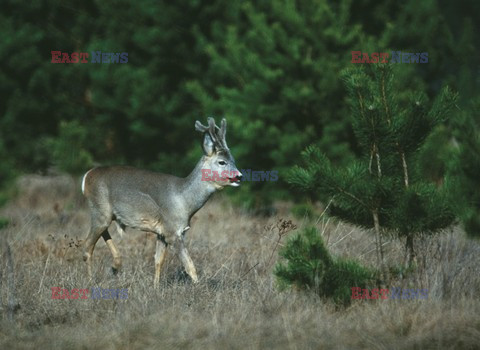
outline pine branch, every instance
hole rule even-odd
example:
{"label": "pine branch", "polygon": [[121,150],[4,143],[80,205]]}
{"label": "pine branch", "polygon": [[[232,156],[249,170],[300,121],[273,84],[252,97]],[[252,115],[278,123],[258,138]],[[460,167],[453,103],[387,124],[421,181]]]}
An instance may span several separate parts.
{"label": "pine branch", "polygon": [[334,189],[341,193],[351,198],[357,202],[361,205],[366,208],[369,208],[369,206],[364,202],[353,194],[338,186]]}
{"label": "pine branch", "polygon": [[409,184],[408,169],[406,160],[404,152],[400,152],[400,156],[402,161],[402,165],[404,174],[404,182],[406,187],[408,188]]}
{"label": "pine branch", "polygon": [[391,124],[391,118],[389,108],[387,103],[386,92],[385,73],[385,67],[382,71],[381,85],[382,97],[382,102],[384,107],[387,120],[389,127]]}

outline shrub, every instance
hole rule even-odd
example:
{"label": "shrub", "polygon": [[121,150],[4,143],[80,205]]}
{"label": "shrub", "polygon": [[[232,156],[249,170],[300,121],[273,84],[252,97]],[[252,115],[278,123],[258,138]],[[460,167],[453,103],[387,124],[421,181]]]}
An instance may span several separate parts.
{"label": "shrub", "polygon": [[321,297],[333,299],[334,302],[340,305],[348,305],[351,300],[351,287],[356,287],[365,288],[369,285],[373,285],[376,273],[362,266],[354,261],[339,258],[335,258],[330,255],[321,237],[315,228],[307,228],[301,233],[291,238],[280,252],[280,255],[287,261],[277,264],[274,273],[277,278],[279,285],[282,289],[291,286],[303,290],[309,290],[313,291]]}

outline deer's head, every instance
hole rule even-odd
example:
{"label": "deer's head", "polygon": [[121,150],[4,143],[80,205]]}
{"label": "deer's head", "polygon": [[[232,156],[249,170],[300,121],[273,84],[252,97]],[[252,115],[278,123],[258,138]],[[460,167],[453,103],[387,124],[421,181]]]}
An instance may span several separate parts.
{"label": "deer's head", "polygon": [[236,187],[240,186],[240,181],[242,175],[235,165],[235,161],[228,147],[225,139],[226,131],[226,120],[222,119],[220,128],[215,125],[214,119],[210,117],[208,120],[208,126],[204,126],[197,120],[195,126],[196,130],[204,133],[203,145],[202,145],[205,156],[202,168],[202,181],[207,181],[213,184],[218,188],[222,188],[226,186],[232,186]]}

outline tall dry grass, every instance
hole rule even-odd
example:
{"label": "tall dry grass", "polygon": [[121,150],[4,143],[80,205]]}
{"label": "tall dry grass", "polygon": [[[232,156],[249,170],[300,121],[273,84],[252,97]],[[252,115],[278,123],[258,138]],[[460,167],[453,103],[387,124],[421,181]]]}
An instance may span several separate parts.
{"label": "tall dry grass", "polygon": [[[178,258],[171,251],[165,265],[159,290],[153,290],[153,259],[155,239],[148,234],[127,229],[126,236],[112,235],[123,256],[123,269],[119,275],[113,277],[110,272],[111,256],[103,241],[99,240],[94,255],[94,281],[88,280],[81,252],[81,242],[88,232],[89,216],[76,182],[68,177],[51,177],[25,176],[19,182],[20,194],[0,214],[10,219],[12,225],[0,232],[2,247],[0,286],[1,292],[0,348],[91,349],[132,349],[136,348],[169,349],[382,349],[480,349],[480,246],[478,242],[467,240],[458,228],[419,242],[419,272],[393,282],[396,287],[429,289],[428,300],[359,300],[346,309],[338,309],[328,301],[319,300],[315,295],[292,290],[281,292],[276,288],[272,270],[278,255],[271,255],[278,239],[275,230],[268,228],[280,218],[292,219],[300,229],[313,223],[320,229],[333,255],[353,258],[370,267],[375,265],[374,246],[371,235],[350,226],[339,224],[320,216],[312,221],[296,219],[290,216],[288,203],[278,203],[279,213],[272,217],[254,217],[232,206],[224,194],[217,195],[195,217],[187,238],[189,250],[199,272],[200,284],[192,285],[184,273]],[[51,300],[51,287],[74,288],[128,288],[128,300]],[[8,260],[5,255],[7,243],[11,247],[14,275],[15,301],[19,306],[12,309],[13,321],[8,319]],[[386,243],[386,258],[390,265],[402,260],[403,248],[399,241],[391,240]]]}

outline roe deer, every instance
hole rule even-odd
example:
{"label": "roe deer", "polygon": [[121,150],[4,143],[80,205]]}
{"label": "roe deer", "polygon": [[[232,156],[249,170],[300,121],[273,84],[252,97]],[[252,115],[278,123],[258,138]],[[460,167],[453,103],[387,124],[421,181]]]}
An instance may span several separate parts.
{"label": "roe deer", "polygon": [[[92,276],[91,261],[96,242],[102,236],[114,257],[112,269],[115,274],[121,266],[121,257],[108,232],[109,226],[114,219],[121,234],[125,226],[157,234],[155,260],[154,287],[158,287],[160,273],[166,254],[168,244],[175,243],[179,256],[188,274],[194,282],[198,282],[196,270],[184,244],[185,233],[190,227],[190,219],[206,202],[214,192],[228,186],[239,187],[242,175],[238,170],[225,140],[226,130],[226,119],[222,120],[220,129],[212,118],[208,118],[208,126],[203,125],[197,120],[195,124],[196,130],[203,133],[203,148],[204,154],[190,174],[185,178],[122,166],[109,166],[92,168],[84,176],[82,182],[82,191],[86,198],[91,212],[91,228],[85,243],[83,258],[87,265],[89,275]],[[202,181],[202,173],[205,169],[229,175],[215,178],[211,181]]]}

